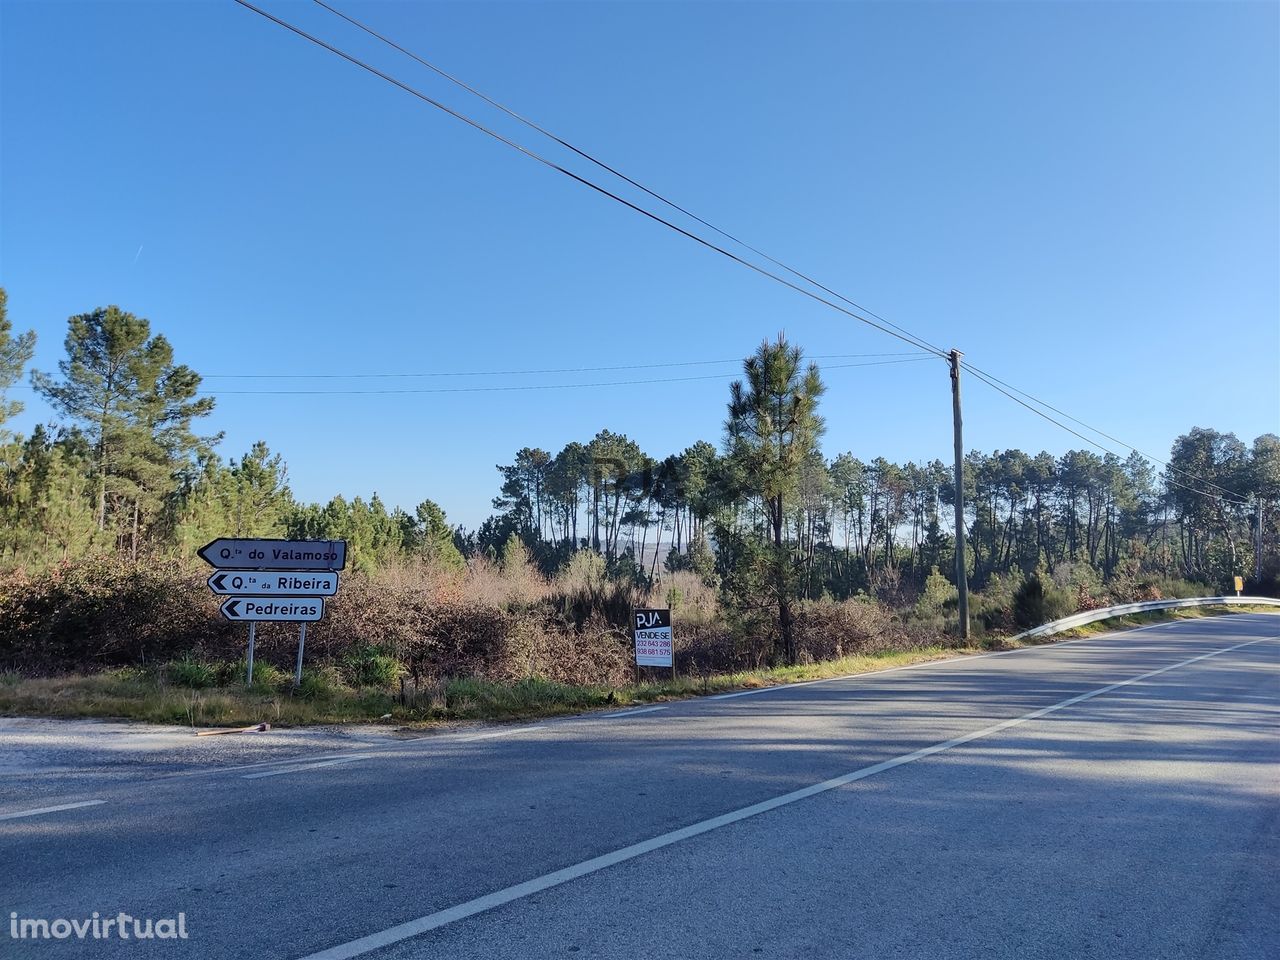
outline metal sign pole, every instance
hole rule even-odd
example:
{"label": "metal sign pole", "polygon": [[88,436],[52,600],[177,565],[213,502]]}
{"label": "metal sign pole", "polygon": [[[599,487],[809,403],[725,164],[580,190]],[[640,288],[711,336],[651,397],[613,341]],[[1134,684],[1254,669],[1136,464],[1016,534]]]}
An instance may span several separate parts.
{"label": "metal sign pole", "polygon": [[300,623],[300,633],[295,674],[294,683],[295,688],[299,687],[301,683],[305,640],[306,636],[306,622]]}
{"label": "metal sign pole", "polygon": [[248,652],[247,659],[247,685],[252,685],[253,679],[254,651],[256,632],[256,621],[250,621],[249,626]]}

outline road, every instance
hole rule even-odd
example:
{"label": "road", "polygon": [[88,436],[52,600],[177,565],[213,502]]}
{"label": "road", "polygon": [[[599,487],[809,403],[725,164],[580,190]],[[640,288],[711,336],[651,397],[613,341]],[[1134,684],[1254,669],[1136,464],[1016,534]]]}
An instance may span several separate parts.
{"label": "road", "polygon": [[266,752],[250,738],[186,738],[137,751],[123,727],[61,741],[39,722],[0,726],[0,773],[0,918],[136,917],[185,919],[186,940],[33,942],[0,929],[0,957],[399,958],[921,958],[1271,958],[1280,933],[1280,616],[1239,615],[1167,624],[1091,639],[842,679],[510,727],[476,727],[406,740],[282,734]]}

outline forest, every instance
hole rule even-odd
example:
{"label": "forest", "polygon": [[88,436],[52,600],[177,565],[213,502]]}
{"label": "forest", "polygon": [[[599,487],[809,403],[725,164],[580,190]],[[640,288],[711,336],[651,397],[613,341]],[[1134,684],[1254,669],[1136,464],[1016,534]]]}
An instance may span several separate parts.
{"label": "forest", "polygon": [[[761,344],[726,397],[724,434],[676,452],[644,451],[624,433],[602,428],[595,436],[568,440],[558,452],[523,447],[496,469],[494,514],[474,531],[453,526],[427,489],[413,510],[385,503],[375,494],[305,504],[293,497],[284,458],[263,440],[237,458],[219,456],[215,400],[150,323],[113,305],[69,318],[63,358],[55,371],[29,370],[35,335],[15,332],[0,289],[0,607],[25,602],[81,564],[116,573],[183,570],[191,581],[195,549],[217,535],[346,539],[357,577],[454,583],[450,596],[467,598],[496,576],[544,585],[517,602],[540,603],[554,629],[580,630],[591,621],[619,631],[629,597],[674,601],[697,593],[724,635],[750,647],[747,635],[762,637],[755,656],[792,662],[805,655],[797,624],[823,604],[871,603],[889,619],[926,621],[941,635],[954,614],[953,488],[949,463],[894,463],[864,452],[823,452],[822,372],[781,336]],[[1249,592],[1280,595],[1280,438],[1269,433],[1249,441],[1197,425],[1175,440],[1162,465],[1136,452],[971,450],[965,461],[966,564],[980,630],[1015,626],[1017,591],[1031,580],[1049,589],[1054,613],[1126,599],[1228,591],[1236,574],[1247,578]],[[21,407],[10,389],[27,378],[57,415],[22,437],[4,426]],[[553,588],[566,573],[591,569],[594,579],[585,613]],[[44,629],[27,618],[24,637],[0,641],[16,650]],[[392,642],[372,633],[350,641],[385,646]]]}

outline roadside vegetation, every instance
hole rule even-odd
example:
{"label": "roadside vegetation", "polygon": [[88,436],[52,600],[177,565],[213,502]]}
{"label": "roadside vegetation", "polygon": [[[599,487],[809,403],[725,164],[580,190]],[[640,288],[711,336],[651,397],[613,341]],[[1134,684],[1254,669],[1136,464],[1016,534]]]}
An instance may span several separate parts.
{"label": "roadside vegetation", "polygon": [[814,664],[623,684],[618,686],[568,684],[533,678],[506,683],[472,678],[442,681],[412,690],[406,698],[392,687],[353,687],[342,674],[325,668],[304,670],[302,687],[291,690],[292,676],[279,670],[257,671],[254,686],[243,684],[244,662],[204,665],[219,678],[216,683],[194,687],[177,678],[170,664],[153,669],[119,668],[92,674],[28,678],[14,673],[0,674],[0,715],[116,718],[194,726],[244,726],[265,722],[284,725],[378,722],[417,726],[463,721],[525,720],[607,708],[612,709],[723,692],[869,672],[972,652],[961,648],[928,648],[910,652],[850,657]]}
{"label": "roadside vegetation", "polygon": [[[352,575],[322,622],[310,630],[302,685],[291,688],[296,632],[286,626],[260,625],[253,686],[245,686],[244,629],[222,621],[197,565],[96,558],[55,568],[37,577],[11,574],[0,581],[0,715],[122,718],[197,726],[371,722],[417,725],[472,720],[518,720],[864,672],[1011,646],[1006,633],[984,633],[969,646],[959,644],[928,606],[901,615],[870,599],[799,601],[794,612],[798,663],[771,665],[772,639],[738,633],[713,591],[689,571],[670,574],[664,596],[612,586],[583,558],[553,581],[514,561],[447,572],[428,565]],[[677,624],[677,678],[656,669],[635,682],[626,617],[632,605],[673,603]],[[1081,636],[1158,619],[1143,614],[1072,632]],[[1161,620],[1224,611],[1215,608],[1168,612]],[[980,598],[983,603],[1014,602],[1004,595]]]}
{"label": "roadside vegetation", "polygon": [[[112,306],[71,317],[58,372],[32,372],[32,383],[59,415],[24,438],[3,431],[19,404],[6,396],[34,354],[31,334],[13,334],[0,292],[0,713],[118,716],[198,723],[375,719],[422,721],[533,716],[780,680],[854,672],[854,665],[933,657],[958,650],[948,471],[940,462],[898,464],[824,452],[820,369],[782,336],[760,344],[727,394],[722,444],[701,441],[660,459],[607,428],[554,452],[525,447],[497,471],[493,515],[474,531],[452,526],[441,507],[426,497],[411,511],[360,497],[305,504],[293,497],[283,457],[261,441],[239,459],[222,460],[205,426],[216,405],[150,322]],[[1280,595],[1280,438],[1267,433],[1248,446],[1230,434],[1195,427],[1172,445],[1169,475],[1159,476],[1145,459],[1071,451],[1059,457],[1008,450],[968,455],[965,497],[974,648],[1073,612],[1133,601],[1227,592],[1235,574],[1245,574],[1249,592]],[[215,536],[345,539],[352,562],[322,621],[310,627],[302,689],[289,691],[297,628],[266,623],[259,629],[254,688],[242,685],[245,628],[222,620],[194,551]],[[631,663],[629,616],[636,605],[673,609],[678,680],[636,684]],[[1212,497],[1184,481],[1190,476],[1213,486]]]}

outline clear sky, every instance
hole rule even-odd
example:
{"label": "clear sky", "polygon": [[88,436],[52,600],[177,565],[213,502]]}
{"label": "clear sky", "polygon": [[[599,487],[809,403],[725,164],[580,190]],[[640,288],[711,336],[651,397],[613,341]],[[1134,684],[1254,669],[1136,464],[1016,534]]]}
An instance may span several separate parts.
{"label": "clear sky", "polygon": [[[56,368],[69,315],[111,303],[148,318],[219,397],[208,431],[225,431],[224,456],[238,456],[262,438],[287,458],[295,491],[304,500],[372,493],[409,508],[428,495],[469,527],[487,516],[502,464],[522,445],[557,449],[605,428],[626,433],[659,458],[701,438],[719,442],[732,364],[515,376],[334,379],[332,375],[442,373],[661,364],[740,358],[781,328],[813,356],[882,353],[909,348],[735,265],[558,175],[229,1],[155,3],[0,2],[1,274],[15,328],[38,331],[37,369]],[[838,3],[333,3],[702,216],[909,329],[1157,456],[1193,424],[1233,431],[1246,440],[1280,427],[1280,5],[1273,3]],[[951,429],[947,368],[936,361],[828,370],[826,451],[899,460],[949,458]],[[562,161],[567,155],[307,1],[260,4]],[[1061,451],[1084,444],[972,380],[966,382],[966,447]],[[245,395],[226,391],[428,389],[710,376],[723,378],[638,385],[476,393]],[[28,389],[21,431],[52,415]],[[232,379],[254,373],[318,379]]]}

